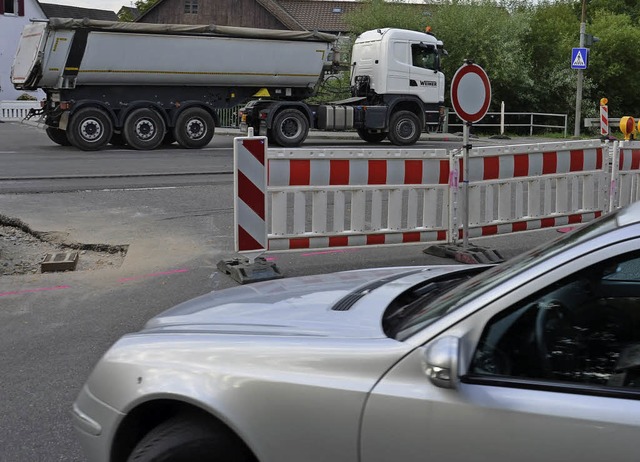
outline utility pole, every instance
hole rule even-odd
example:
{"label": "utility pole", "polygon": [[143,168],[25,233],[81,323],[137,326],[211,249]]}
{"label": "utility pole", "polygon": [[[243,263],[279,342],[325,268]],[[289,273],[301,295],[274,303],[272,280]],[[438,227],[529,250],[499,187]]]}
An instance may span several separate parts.
{"label": "utility pole", "polygon": [[[579,137],[580,135],[581,110],[583,79],[583,69],[578,69],[577,82],[575,117],[574,137]],[[586,18],[586,0],[582,0],[582,7],[580,31],[579,46],[581,48],[585,47]],[[586,55],[584,59],[587,59]]]}

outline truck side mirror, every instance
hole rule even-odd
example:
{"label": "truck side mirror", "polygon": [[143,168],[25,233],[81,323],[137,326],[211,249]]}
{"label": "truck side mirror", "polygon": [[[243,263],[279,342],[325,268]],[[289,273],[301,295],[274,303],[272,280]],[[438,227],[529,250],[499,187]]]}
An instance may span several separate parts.
{"label": "truck side mirror", "polygon": [[455,388],[458,380],[458,370],[459,338],[451,336],[446,336],[438,339],[431,343],[426,349],[424,353],[424,367],[428,378],[433,385],[443,388]]}

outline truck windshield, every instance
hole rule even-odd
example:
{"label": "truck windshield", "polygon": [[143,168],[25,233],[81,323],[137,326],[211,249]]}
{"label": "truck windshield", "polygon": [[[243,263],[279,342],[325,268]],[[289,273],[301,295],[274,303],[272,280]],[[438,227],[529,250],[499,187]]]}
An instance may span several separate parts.
{"label": "truck windshield", "polygon": [[414,44],[411,46],[412,50],[412,65],[421,68],[434,70],[438,70],[438,66],[437,51],[435,47],[431,47],[420,44]]}

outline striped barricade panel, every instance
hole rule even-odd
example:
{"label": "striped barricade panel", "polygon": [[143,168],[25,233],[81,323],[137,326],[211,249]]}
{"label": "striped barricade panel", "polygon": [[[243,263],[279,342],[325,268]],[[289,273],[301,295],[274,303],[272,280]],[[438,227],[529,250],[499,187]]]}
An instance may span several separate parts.
{"label": "striped barricade panel", "polygon": [[267,249],[267,225],[268,221],[267,196],[267,176],[266,161],[267,141],[266,137],[240,137],[234,139],[234,231],[235,251],[241,253],[246,252],[259,253]]}
{"label": "striped barricade panel", "polygon": [[609,170],[609,156],[604,156],[601,140],[584,141],[478,148],[471,150],[469,164],[469,237],[474,237],[558,226],[589,221],[602,214],[608,206]]}
{"label": "striped barricade panel", "polygon": [[613,205],[616,208],[625,206],[640,200],[640,141],[625,141],[619,143],[617,151],[614,147],[614,171],[618,171],[614,177],[615,183],[612,184],[615,194]]}
{"label": "striped barricade panel", "polygon": [[331,150],[270,150],[268,187],[271,216],[271,229],[269,235],[269,250],[277,250],[399,244],[413,242],[446,241],[449,222],[449,156],[445,150],[363,150],[335,149]]}

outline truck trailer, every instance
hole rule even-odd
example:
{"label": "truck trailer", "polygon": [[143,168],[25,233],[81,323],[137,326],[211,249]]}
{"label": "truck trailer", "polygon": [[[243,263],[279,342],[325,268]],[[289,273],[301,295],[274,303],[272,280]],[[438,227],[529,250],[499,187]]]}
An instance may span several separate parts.
{"label": "truck trailer", "polygon": [[414,144],[426,127],[437,127],[444,99],[444,77],[440,70],[442,44],[432,34],[395,29],[381,29],[360,34],[353,47],[351,63],[351,99],[317,105],[306,104],[305,100],[314,95],[329,69],[335,71],[337,64],[337,36],[307,31],[286,31],[207,25],[170,25],[52,18],[25,25],[11,72],[12,84],[19,90],[41,89],[47,94],[41,109],[29,114],[45,124],[50,140],[62,145],[72,145],[83,150],[97,150],[108,144],[127,145],[135,149],[150,149],[177,141],[183,148],[202,148],[210,142],[219,123],[216,110],[244,105],[240,112],[242,128],[254,127],[254,133],[268,135],[270,142],[287,147],[296,147],[304,142],[310,128],[322,130],[355,130],[366,142],[379,142],[387,138],[396,145]]}

